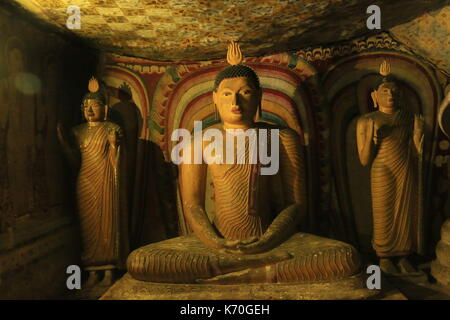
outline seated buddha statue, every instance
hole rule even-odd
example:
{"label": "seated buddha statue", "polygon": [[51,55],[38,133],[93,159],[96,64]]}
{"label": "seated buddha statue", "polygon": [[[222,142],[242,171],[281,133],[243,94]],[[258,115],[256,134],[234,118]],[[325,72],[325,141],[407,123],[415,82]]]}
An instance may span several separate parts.
{"label": "seated buddha statue", "polygon": [[[225,133],[234,129],[235,135],[244,134],[250,130],[257,132],[265,130],[278,135],[278,148],[271,151],[279,154],[279,170],[274,174],[261,174],[264,164],[250,161],[234,161],[240,152],[234,152],[231,159],[216,159],[224,153],[209,153],[212,158],[198,163],[180,163],[181,186],[180,191],[186,220],[193,232],[190,234],[147,245],[135,250],[127,257],[127,268],[130,275],[137,280],[162,283],[234,284],[243,283],[297,283],[331,281],[349,277],[360,272],[360,256],[352,246],[342,242],[304,233],[297,233],[297,226],[307,214],[304,156],[297,133],[289,128],[280,128],[255,120],[257,114],[261,113],[262,90],[257,74],[249,67],[242,64],[242,55],[238,45],[232,42],[229,46],[227,60],[230,65],[219,73],[215,80],[213,99],[216,111],[222,121],[213,128],[223,133],[227,140],[234,135]],[[205,190],[207,171],[209,169],[215,192],[215,219],[210,220],[205,208]],[[201,146],[203,151],[211,145],[212,141],[202,141]],[[236,148],[236,144],[225,141],[222,144]],[[192,141],[188,152],[194,153],[195,147]],[[261,143],[260,135],[256,135],[258,147]],[[245,155],[250,154],[246,148]]]}

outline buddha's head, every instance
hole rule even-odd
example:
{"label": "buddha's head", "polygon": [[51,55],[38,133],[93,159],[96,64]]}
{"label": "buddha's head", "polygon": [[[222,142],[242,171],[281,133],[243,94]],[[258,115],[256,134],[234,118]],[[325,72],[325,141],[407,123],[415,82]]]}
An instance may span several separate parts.
{"label": "buddha's head", "polygon": [[240,49],[236,44],[231,43],[229,49],[228,56],[228,60],[232,65],[221,71],[217,76],[214,83],[213,100],[221,119],[224,123],[238,127],[242,125],[247,126],[253,123],[256,112],[260,112],[261,104],[262,90],[260,86],[259,78],[253,69],[240,63],[242,59],[233,59],[233,55],[230,52],[230,48],[240,55]]}
{"label": "buddha's head", "polygon": [[385,60],[380,67],[380,72],[381,76],[378,80],[376,84],[374,89],[371,94],[375,107],[381,109],[379,110],[387,112],[394,111],[397,107],[399,99],[400,90],[396,80],[390,73],[390,66]]}
{"label": "buddha's head", "polygon": [[89,83],[89,92],[83,97],[82,110],[84,116],[88,122],[97,122],[106,120],[107,116],[108,107],[106,101],[106,97],[101,90],[97,80],[92,78]]}
{"label": "buddha's head", "polygon": [[381,84],[379,84],[377,88],[374,92],[375,92],[374,96],[379,107],[385,109],[395,109],[398,101],[399,93],[399,89],[397,83],[392,79],[388,79],[384,78]]}

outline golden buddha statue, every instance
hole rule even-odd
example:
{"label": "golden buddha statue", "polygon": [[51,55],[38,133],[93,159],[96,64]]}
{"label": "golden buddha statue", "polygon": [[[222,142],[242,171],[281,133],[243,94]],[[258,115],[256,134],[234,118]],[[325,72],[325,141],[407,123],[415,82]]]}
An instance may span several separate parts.
{"label": "golden buddha statue", "polygon": [[[380,260],[380,267],[385,273],[392,274],[417,272],[407,259],[410,254],[421,252],[422,242],[422,227],[421,196],[419,186],[419,167],[424,124],[422,116],[413,114],[398,107],[399,99],[399,88],[395,80],[390,74],[390,64],[385,60],[380,67],[380,73],[382,77],[371,95],[375,105],[380,110],[360,116],[357,123],[357,145],[361,164],[366,165],[371,164],[371,184],[373,219],[373,247]],[[394,260],[399,260],[397,266]]]}
{"label": "golden buddha statue", "polygon": [[[264,164],[247,162],[250,151],[246,147],[243,161],[236,161],[240,151],[233,152],[231,158],[220,159],[225,153],[219,152],[220,147],[208,154],[210,158],[200,163],[180,163],[181,193],[185,218],[194,233],[143,246],[133,251],[128,257],[127,266],[130,275],[137,280],[164,283],[234,284],[239,283],[296,283],[320,281],[330,281],[350,277],[360,271],[360,256],[353,247],[342,242],[328,239],[305,233],[296,233],[296,228],[306,214],[305,164],[299,137],[295,131],[287,128],[277,128],[266,123],[254,121],[257,111],[261,111],[262,90],[257,74],[249,67],[242,64],[242,56],[239,46],[233,42],[229,45],[227,60],[231,65],[220,72],[215,81],[213,101],[222,122],[203,131],[214,129],[222,133],[225,139],[221,147],[236,150],[235,137],[227,132],[234,129],[234,135],[245,135],[250,130],[259,133],[267,129],[270,135],[279,135],[279,148],[271,151],[279,153],[279,171],[273,175],[261,175]],[[205,210],[205,198],[206,176],[209,168],[215,190],[215,217],[211,222]],[[200,146],[201,152],[211,147],[212,141],[203,141]],[[187,149],[195,159],[195,142],[191,142]],[[261,146],[261,135],[256,134],[257,145]],[[270,143],[276,140],[271,138]],[[272,145],[266,149],[271,150]]]}
{"label": "golden buddha statue", "polygon": [[127,214],[121,175],[121,166],[122,148],[121,144],[122,134],[121,128],[116,124],[107,120],[108,107],[106,103],[106,98],[97,80],[93,78],[89,81],[89,93],[83,97],[82,111],[87,122],[72,128],[72,139],[65,138],[61,126],[58,125],[58,137],[65,152],[72,164],[79,168],[76,186],[77,211],[80,224],[82,243],[82,255],[81,259],[85,270],[89,271],[89,278],[84,287],[91,287],[99,282],[98,270],[105,273],[101,285],[111,285],[114,277],[113,270],[117,268],[123,268],[126,256],[128,252]]}

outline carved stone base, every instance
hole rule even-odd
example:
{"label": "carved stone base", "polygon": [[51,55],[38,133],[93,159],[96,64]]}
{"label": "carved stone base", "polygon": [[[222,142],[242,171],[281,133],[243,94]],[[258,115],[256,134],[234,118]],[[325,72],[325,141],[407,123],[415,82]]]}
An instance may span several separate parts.
{"label": "carved stone base", "polygon": [[108,290],[100,299],[103,300],[290,300],[351,299],[364,299],[373,298],[381,293],[377,290],[370,290],[361,286],[366,284],[365,275],[361,274],[345,279],[332,282],[288,285],[286,284],[257,284],[235,285],[177,284],[166,284],[147,282],[135,280],[127,273]]}

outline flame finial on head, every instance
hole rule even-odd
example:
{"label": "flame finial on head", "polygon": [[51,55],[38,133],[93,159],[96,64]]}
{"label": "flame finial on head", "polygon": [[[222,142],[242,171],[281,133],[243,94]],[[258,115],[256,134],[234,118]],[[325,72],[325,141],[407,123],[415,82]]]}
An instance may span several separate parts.
{"label": "flame finial on head", "polygon": [[390,62],[384,59],[380,66],[380,70],[379,73],[383,76],[385,77],[389,75],[391,72]]}
{"label": "flame finial on head", "polygon": [[99,91],[100,87],[98,80],[94,77],[93,77],[89,80],[88,89],[91,93],[95,93],[95,92]]}
{"label": "flame finial on head", "polygon": [[241,64],[243,60],[243,56],[241,50],[239,46],[236,42],[232,40],[228,46],[227,58],[227,62],[231,65],[237,65]]}
{"label": "flame finial on head", "polygon": [[239,46],[236,42],[232,41],[228,44],[227,60],[230,65],[226,67],[221,71],[217,75],[214,82],[214,91],[218,88],[221,81],[225,79],[234,78],[244,77],[250,79],[255,86],[255,88],[260,89],[260,84],[259,79],[255,71],[250,67],[243,64],[243,56]]}

